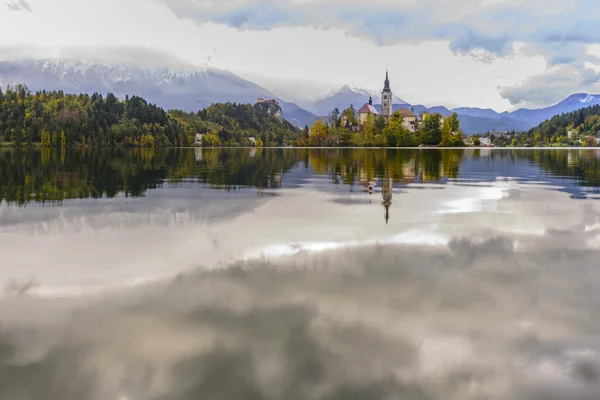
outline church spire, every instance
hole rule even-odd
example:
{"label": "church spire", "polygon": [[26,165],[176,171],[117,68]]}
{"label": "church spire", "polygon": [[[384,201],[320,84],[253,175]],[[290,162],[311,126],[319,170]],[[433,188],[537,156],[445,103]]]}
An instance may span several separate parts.
{"label": "church spire", "polygon": [[391,93],[389,77],[388,70],[386,70],[386,77],[384,87],[384,92],[389,93]]}

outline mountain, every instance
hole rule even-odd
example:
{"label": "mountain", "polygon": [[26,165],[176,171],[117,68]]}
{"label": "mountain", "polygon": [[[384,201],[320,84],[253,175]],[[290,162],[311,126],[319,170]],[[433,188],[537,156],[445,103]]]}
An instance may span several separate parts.
{"label": "mountain", "polygon": [[[368,102],[370,96],[372,98],[374,103],[376,104],[380,103],[381,97],[381,92],[364,88],[354,84],[349,84],[344,86],[332,93],[317,101],[312,105],[311,110],[313,113],[319,116],[326,116],[337,107],[340,111],[352,105],[358,110],[363,105]],[[394,103],[405,104],[406,102],[394,95]]]}
{"label": "mountain", "polygon": [[[27,59],[16,61],[0,61],[0,85],[25,83],[32,90],[62,90],[68,93],[104,93],[111,92],[120,97],[138,95],[166,109],[179,109],[187,111],[197,111],[218,102],[255,103],[258,97],[279,99],[271,92],[230,72],[208,66],[187,66],[180,68],[147,68],[132,64],[107,64],[99,62],[84,62],[77,60],[53,59],[43,59],[39,60]],[[293,103],[279,101],[286,119],[300,127],[311,124],[317,117]]]}
{"label": "mountain", "polygon": [[[401,108],[411,109],[418,115],[423,112],[438,113],[446,116],[454,112],[458,113],[463,131],[469,135],[477,133],[485,133],[492,130],[509,131],[526,131],[555,116],[574,111],[594,105],[600,104],[600,95],[593,95],[582,93],[572,95],[558,104],[549,107],[538,109],[521,109],[511,112],[507,112],[499,113],[491,109],[485,109],[466,107],[450,109],[442,106],[428,107],[422,105],[396,104],[392,105],[394,110]],[[381,104],[374,107],[380,112],[381,110]]]}
{"label": "mountain", "polygon": [[600,95],[592,95],[584,93],[578,93],[570,96],[556,105],[541,109],[520,109],[508,114],[511,118],[522,122],[529,129],[554,116],[574,111],[591,106],[600,104]]}

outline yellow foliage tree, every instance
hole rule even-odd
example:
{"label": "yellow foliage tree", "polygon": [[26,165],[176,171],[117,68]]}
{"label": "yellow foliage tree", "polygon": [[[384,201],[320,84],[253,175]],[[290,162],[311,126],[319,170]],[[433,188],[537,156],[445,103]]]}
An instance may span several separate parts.
{"label": "yellow foliage tree", "polygon": [[322,118],[318,118],[312,126],[310,130],[309,142],[313,146],[320,146],[325,140],[328,135],[328,125]]}

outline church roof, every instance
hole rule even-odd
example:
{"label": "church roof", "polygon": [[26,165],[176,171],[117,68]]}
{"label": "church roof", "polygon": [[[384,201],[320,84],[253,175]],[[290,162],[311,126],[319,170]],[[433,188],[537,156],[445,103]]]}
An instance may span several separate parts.
{"label": "church roof", "polygon": [[365,104],[365,105],[361,107],[358,111],[358,114],[369,114],[369,113],[378,115],[378,113],[374,106],[370,104],[366,103]]}
{"label": "church roof", "polygon": [[416,118],[417,117],[415,113],[408,109],[402,108],[395,111],[397,112],[403,117],[407,118],[414,117]]}

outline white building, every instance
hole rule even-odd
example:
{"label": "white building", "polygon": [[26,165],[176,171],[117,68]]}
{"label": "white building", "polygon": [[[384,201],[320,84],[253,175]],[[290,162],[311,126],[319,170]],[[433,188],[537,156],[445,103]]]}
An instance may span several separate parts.
{"label": "white building", "polygon": [[402,116],[403,120],[403,126],[408,130],[413,133],[417,131],[419,127],[419,123],[417,115],[409,109],[400,109],[395,112],[399,113]]}
{"label": "white building", "polygon": [[198,145],[202,145],[202,142],[203,134],[197,133],[195,137],[195,144]]}
{"label": "white building", "polygon": [[490,138],[480,138],[480,145],[484,147],[490,147],[492,145],[491,140]]}

